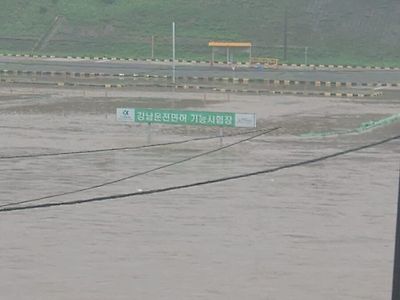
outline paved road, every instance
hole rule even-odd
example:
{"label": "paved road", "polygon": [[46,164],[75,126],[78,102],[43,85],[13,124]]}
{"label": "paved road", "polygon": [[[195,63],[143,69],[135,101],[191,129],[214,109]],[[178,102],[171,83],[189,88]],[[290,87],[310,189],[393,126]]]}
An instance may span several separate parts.
{"label": "paved road", "polygon": [[[301,80],[310,81],[319,80],[323,81],[344,82],[364,82],[371,83],[375,82],[388,83],[400,83],[400,71],[368,70],[322,70],[282,69],[274,70],[256,69],[255,67],[239,66],[234,70],[228,65],[220,65],[212,66],[201,64],[198,65],[185,63],[181,63],[176,65],[176,76],[223,77],[230,77],[260,79]],[[172,75],[172,63],[154,62],[105,61],[88,60],[39,58],[11,57],[0,57],[0,69],[34,71],[87,72],[120,74],[118,73],[130,74],[135,73],[140,74],[163,75]]]}

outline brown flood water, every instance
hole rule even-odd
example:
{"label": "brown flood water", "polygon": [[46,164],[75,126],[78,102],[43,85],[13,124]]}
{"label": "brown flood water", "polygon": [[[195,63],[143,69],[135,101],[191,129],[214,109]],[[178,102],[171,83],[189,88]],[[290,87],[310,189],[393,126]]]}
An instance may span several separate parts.
{"label": "brown flood water", "polygon": [[[117,299],[227,299],[306,300],[388,299],[391,293],[396,205],[398,188],[400,140],[316,163],[258,176],[169,192],[79,205],[0,213],[0,299]],[[400,112],[399,102],[387,102],[370,99],[361,100],[291,97],[231,96],[227,102],[225,96],[209,94],[205,103],[203,95],[132,92],[114,92],[104,99],[104,93],[93,90],[82,96],[82,91],[20,88],[12,91],[0,89],[0,156],[146,145],[146,126],[121,124],[114,119],[116,107],[154,106],[257,113],[259,128],[283,127],[275,132],[212,154],[142,176],[89,191],[41,201],[40,203],[82,199],[179,185],[266,169],[321,156],[387,138],[400,133],[399,123],[363,133],[319,138],[300,138],[301,133],[355,128],[365,121],[382,118]],[[168,146],[91,154],[6,160],[0,160],[0,205],[91,186],[168,164],[219,147],[218,139]],[[159,143],[218,134],[218,129],[152,126],[152,143]],[[247,136],[224,137],[225,146]],[[170,101],[179,97],[186,101]]]}

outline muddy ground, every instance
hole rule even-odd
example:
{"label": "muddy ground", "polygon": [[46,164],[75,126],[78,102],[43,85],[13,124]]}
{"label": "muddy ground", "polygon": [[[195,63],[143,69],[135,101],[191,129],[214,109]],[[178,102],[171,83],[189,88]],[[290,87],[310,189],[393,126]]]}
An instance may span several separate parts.
{"label": "muddy ground", "polygon": [[[3,299],[299,299],[386,299],[390,297],[393,263],[394,235],[399,174],[400,140],[315,163],[252,177],[167,192],[78,205],[0,213],[0,292]],[[120,90],[56,88],[1,85],[0,90],[0,156],[23,155],[139,146],[148,144],[148,125],[120,123],[115,118],[116,107],[148,107],[257,113],[257,129],[280,127],[276,131],[211,154],[124,181],[83,192],[42,200],[37,203],[66,201],[175,186],[268,169],[318,157],[382,140],[400,134],[400,122],[359,133],[335,134],[324,137],[304,137],[306,133],[343,132],[357,128],[364,122],[382,119],[400,112],[400,100],[368,98],[359,99],[282,96],[261,96]],[[17,159],[0,159],[0,205],[86,188],[172,163],[220,147],[219,138],[143,149]],[[162,143],[218,135],[218,128],[152,125],[150,143]],[[224,134],[244,134],[224,137],[225,146],[249,137],[245,129],[229,129]]]}

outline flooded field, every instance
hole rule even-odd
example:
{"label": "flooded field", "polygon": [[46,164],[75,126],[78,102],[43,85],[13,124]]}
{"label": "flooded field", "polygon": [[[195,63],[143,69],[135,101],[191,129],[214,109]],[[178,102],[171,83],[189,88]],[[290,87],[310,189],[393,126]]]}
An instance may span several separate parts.
{"label": "flooded field", "polygon": [[[226,299],[307,300],[386,299],[391,295],[396,208],[398,191],[400,139],[326,160],[268,173],[189,188],[76,205],[14,211],[0,213],[0,299]],[[28,203],[33,204],[78,200],[173,187],[270,169],[319,157],[383,140],[400,134],[400,121],[370,130],[350,132],[366,122],[379,120],[400,113],[400,101],[377,99],[356,99],[279,96],[256,96],[188,93],[74,89],[35,87],[9,87],[2,85],[0,89],[0,206],[103,185],[89,190]],[[219,135],[218,128],[151,125],[151,138],[147,125],[120,123],[115,118],[116,107],[148,107],[257,113],[257,130],[280,127],[272,132],[207,155],[199,155],[220,147],[220,139],[189,140]],[[222,144],[226,146],[260,133],[248,133],[242,129],[227,129]],[[9,156],[111,149],[103,152],[4,159]],[[133,149],[114,150],[118,148],[175,142],[183,143]],[[199,157],[167,167],[163,167],[195,156]],[[141,176],[134,176],[156,168],[160,169]]]}

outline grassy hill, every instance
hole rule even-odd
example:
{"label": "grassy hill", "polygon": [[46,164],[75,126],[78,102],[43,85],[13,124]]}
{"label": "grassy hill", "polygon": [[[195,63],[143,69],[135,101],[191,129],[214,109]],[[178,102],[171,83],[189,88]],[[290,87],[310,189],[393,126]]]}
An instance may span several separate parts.
{"label": "grassy hill", "polygon": [[[154,56],[161,58],[171,57],[171,22],[176,21],[177,47],[177,58],[209,58],[210,52],[206,44],[210,40],[252,41],[254,45],[253,56],[283,58],[283,40],[285,7],[287,7],[288,25],[288,61],[300,63],[305,61],[305,47],[308,47],[308,63],[332,63],[378,65],[400,65],[400,0],[287,0],[283,1],[273,0],[76,0],[1,0],[0,19],[0,51],[4,52],[39,53],[61,55],[107,55],[125,57],[151,57],[151,36],[154,36]],[[240,51],[234,51],[235,59],[246,58],[246,54]],[[54,21],[57,16],[61,16],[56,27]],[[225,54],[220,52],[219,59],[223,59]]]}

